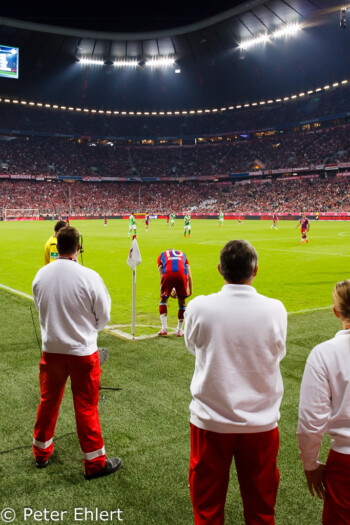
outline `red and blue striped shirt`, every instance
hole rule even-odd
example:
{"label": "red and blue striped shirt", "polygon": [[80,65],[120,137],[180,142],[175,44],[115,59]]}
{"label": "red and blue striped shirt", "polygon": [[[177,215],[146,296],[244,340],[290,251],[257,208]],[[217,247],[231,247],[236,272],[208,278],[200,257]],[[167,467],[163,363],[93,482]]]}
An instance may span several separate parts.
{"label": "red and blue striped shirt", "polygon": [[190,264],[185,254],[178,250],[170,249],[165,251],[160,254],[157,261],[158,263],[158,268],[162,270],[162,274],[173,272],[181,272],[187,275],[188,273],[186,266]]}

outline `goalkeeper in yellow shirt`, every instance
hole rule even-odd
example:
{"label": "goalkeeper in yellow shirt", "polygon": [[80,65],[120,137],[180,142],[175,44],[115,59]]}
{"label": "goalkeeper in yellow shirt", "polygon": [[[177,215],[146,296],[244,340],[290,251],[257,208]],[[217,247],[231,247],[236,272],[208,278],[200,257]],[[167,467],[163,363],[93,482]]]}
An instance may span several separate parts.
{"label": "goalkeeper in yellow shirt", "polygon": [[52,262],[58,258],[57,243],[57,235],[60,229],[66,226],[68,226],[67,225],[66,221],[61,220],[57,222],[56,223],[54,227],[54,233],[48,240],[45,245],[44,256],[44,265],[46,265]]}

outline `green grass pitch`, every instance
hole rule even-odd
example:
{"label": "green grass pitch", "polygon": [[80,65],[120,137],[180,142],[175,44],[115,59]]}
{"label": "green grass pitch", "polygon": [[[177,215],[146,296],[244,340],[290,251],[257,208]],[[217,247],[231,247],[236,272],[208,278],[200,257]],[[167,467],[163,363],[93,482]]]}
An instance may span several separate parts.
{"label": "green grass pitch", "polygon": [[[193,523],[188,483],[190,383],[195,359],[186,350],[183,339],[173,338],[128,342],[104,333],[100,334],[99,345],[108,347],[111,356],[103,367],[102,385],[123,387],[121,392],[106,392],[100,407],[102,427],[107,453],[121,456],[125,467],[115,475],[88,483],[83,479],[81,456],[77,439],[71,397],[67,387],[56,430],[56,456],[49,468],[42,471],[35,469],[31,449],[32,433],[39,396],[38,375],[39,352],[30,312],[31,301],[0,289],[2,319],[0,347],[2,360],[0,375],[2,395],[0,399],[0,474],[1,478],[0,511],[9,506],[18,514],[14,523],[37,523],[33,516],[24,521],[24,508],[63,512],[60,520],[48,519],[45,523],[79,523],[80,514],[74,515],[74,508],[111,512],[120,509],[124,524],[189,525]],[[259,272],[254,284],[259,292],[281,299],[290,313],[301,313],[289,316],[287,354],[282,364],[285,393],[281,409],[279,466],[281,478],[276,511],[276,524],[281,525],[311,525],[320,523],[321,504],[308,494],[297,449],[296,430],[299,387],[306,357],[315,344],[332,336],[340,327],[330,308],[333,284],[348,277],[350,224],[340,222],[311,222],[308,245],[299,245],[300,231],[295,228],[297,222],[279,221],[276,232],[268,221],[225,221],[224,228],[219,228],[218,221],[192,220],[191,238],[183,239],[183,220],[177,219],[171,231],[164,220],[153,220],[146,234],[144,222],[138,221],[138,241],[143,261],[137,269],[137,323],[158,327],[159,277],[156,260],[159,253],[169,247],[185,251],[191,264],[195,295],[214,292],[223,285],[216,268],[221,247],[230,239],[245,238],[255,246],[259,255]],[[129,324],[131,317],[131,271],[126,263],[131,241],[127,236],[128,221],[109,220],[106,229],[101,221],[71,221],[84,236],[84,264],[98,271],[105,281],[112,298],[112,323]],[[0,284],[30,294],[32,281],[43,260],[43,246],[53,230],[53,222],[0,222]],[[236,478],[234,473],[227,500],[227,523],[242,525],[243,517]],[[88,514],[87,523],[120,523],[115,512],[106,522],[103,515],[97,520]],[[169,326],[175,326],[177,313],[176,301],[169,300]]]}

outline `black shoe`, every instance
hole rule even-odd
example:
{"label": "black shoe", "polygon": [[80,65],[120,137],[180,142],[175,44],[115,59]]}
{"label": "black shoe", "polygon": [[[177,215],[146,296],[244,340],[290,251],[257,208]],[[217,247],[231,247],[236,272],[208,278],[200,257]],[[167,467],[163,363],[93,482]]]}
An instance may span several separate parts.
{"label": "black shoe", "polygon": [[89,475],[85,473],[84,474],[85,479],[88,480],[110,475],[118,470],[122,467],[122,462],[120,458],[119,457],[116,457],[109,459],[107,457],[106,462],[104,467],[98,471],[94,473]]}
{"label": "black shoe", "polygon": [[36,462],[36,468],[41,469],[45,468],[49,465],[49,461],[47,460],[44,462]]}

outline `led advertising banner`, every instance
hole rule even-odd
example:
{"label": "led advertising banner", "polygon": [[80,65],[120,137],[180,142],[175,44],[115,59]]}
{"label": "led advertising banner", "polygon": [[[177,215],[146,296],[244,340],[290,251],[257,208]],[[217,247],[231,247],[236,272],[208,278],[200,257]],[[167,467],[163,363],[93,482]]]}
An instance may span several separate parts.
{"label": "led advertising banner", "polygon": [[0,77],[14,78],[17,79],[19,75],[19,49],[14,47],[4,46],[6,45],[0,45]]}

